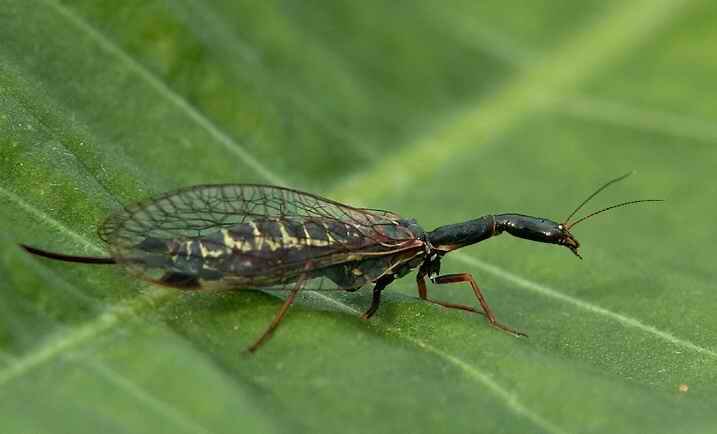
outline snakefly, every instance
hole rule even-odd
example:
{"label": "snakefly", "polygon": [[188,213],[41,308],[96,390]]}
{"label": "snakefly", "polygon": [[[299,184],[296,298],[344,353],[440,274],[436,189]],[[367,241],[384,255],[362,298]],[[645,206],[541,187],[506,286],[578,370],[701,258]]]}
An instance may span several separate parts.
{"label": "snakefly", "polygon": [[[570,219],[593,197],[608,186],[625,178],[629,173],[604,184],[579,205],[563,223],[519,214],[495,214],[426,231],[416,221],[388,211],[352,207],[308,193],[281,187],[252,184],[230,184],[193,186],[133,204],[111,215],[99,228],[99,236],[108,245],[109,257],[72,256],[21,245],[30,253],[52,259],[81,263],[122,265],[131,273],[153,283],[188,290],[211,288],[234,289],[288,289],[288,296],[268,327],[249,349],[252,353],[272,335],[300,290],[332,289],[354,291],[367,284],[373,284],[372,302],[361,318],[368,319],[377,311],[383,290],[395,280],[418,268],[416,279],[420,298],[431,303],[484,315],[491,326],[517,336],[524,335],[498,322],[474,279],[469,273],[439,275],[441,260],[447,253],[505,232],[522,239],[565,246],[578,256],[579,243],[570,231],[575,225],[595,215],[617,207],[656,200],[638,200],[620,203],[594,212],[571,223]],[[480,310],[471,306],[440,301],[429,297],[426,277],[435,284],[466,282],[471,286],[480,306]]]}

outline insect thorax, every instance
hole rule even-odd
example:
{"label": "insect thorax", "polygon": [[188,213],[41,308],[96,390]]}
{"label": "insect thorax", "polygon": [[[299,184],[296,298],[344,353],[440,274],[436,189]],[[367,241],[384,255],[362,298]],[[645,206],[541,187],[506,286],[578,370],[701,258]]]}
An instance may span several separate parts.
{"label": "insect thorax", "polygon": [[405,227],[413,233],[417,240],[420,240],[422,244],[422,250],[416,252],[412,255],[407,255],[397,261],[395,265],[391,267],[390,273],[397,278],[403,277],[409,273],[414,269],[418,267],[427,267],[427,264],[435,264],[429,266],[438,270],[440,267],[440,253],[435,250],[428,239],[426,231],[419,225],[415,219],[403,219],[399,221],[400,225]]}

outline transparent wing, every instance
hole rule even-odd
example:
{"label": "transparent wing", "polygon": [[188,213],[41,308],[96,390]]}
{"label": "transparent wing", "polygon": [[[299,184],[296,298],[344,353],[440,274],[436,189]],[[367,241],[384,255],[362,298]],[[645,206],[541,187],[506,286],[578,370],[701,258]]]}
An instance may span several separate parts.
{"label": "transparent wing", "polygon": [[227,184],[194,186],[131,205],[111,215],[99,230],[100,237],[107,243],[114,258],[149,280],[160,281],[170,274],[180,274],[226,287],[263,287],[283,284],[296,280],[309,262],[313,275],[329,279],[338,287],[357,287],[392,265],[392,260],[378,258],[418,247],[423,243],[402,222],[401,217],[391,212],[355,208],[307,193],[285,188],[261,185]]}

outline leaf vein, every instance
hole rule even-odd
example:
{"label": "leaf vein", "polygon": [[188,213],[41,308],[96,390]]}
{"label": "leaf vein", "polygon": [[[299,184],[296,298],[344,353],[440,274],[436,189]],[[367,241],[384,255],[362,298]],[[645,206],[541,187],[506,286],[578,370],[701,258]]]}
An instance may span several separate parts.
{"label": "leaf vein", "polygon": [[456,251],[452,256],[466,264],[480,269],[485,272],[520,286],[535,293],[567,303],[589,312],[615,320],[627,327],[634,328],[653,335],[674,345],[689,349],[701,354],[717,358],[717,352],[698,345],[690,341],[673,335],[641,321],[623,314],[617,313],[605,308],[568,295],[550,287],[519,276],[501,268]]}
{"label": "leaf vein", "polygon": [[188,117],[203,128],[229,151],[267,180],[272,183],[280,185],[286,185],[284,180],[253,157],[245,148],[240,145],[226,133],[221,130],[214,123],[145,67],[137,61],[75,13],[66,7],[53,0],[43,0],[62,16],[86,34],[97,43],[99,47],[118,58],[143,79],[160,94],[181,110],[186,113]]}
{"label": "leaf vein", "polygon": [[[490,377],[468,363],[459,358],[431,345],[420,339],[403,333],[397,330],[384,327],[386,331],[410,342],[417,347],[438,357],[448,362],[463,372],[466,376],[488,388],[503,401],[507,407],[515,413],[526,418],[544,430],[551,433],[558,434],[566,434],[567,432],[548,421],[524,405],[515,393],[510,392]],[[363,313],[340,301],[321,293],[312,291],[308,293],[337,306],[348,313],[359,315]],[[376,319],[378,323],[383,325],[383,321]]]}
{"label": "leaf vein", "polygon": [[196,434],[199,433],[210,434],[210,431],[196,422],[186,417],[174,407],[150,394],[148,391],[134,383],[115,370],[98,362],[95,361],[88,364],[94,371],[104,378],[125,391],[153,409],[167,419],[174,421],[177,426],[188,432]]}
{"label": "leaf vein", "polygon": [[104,253],[103,249],[100,248],[90,242],[84,237],[71,230],[66,226],[54,219],[48,216],[23,200],[20,197],[0,186],[0,196],[3,196],[10,201],[14,203],[26,212],[39,220],[48,226],[74,240],[88,250],[100,253]]}
{"label": "leaf vein", "polygon": [[629,127],[636,129],[657,132],[679,138],[691,139],[709,143],[717,141],[717,130],[713,123],[690,116],[658,111],[653,109],[642,109],[625,104],[592,98],[582,97],[568,98],[564,103],[555,107],[558,113],[562,113],[571,116]]}

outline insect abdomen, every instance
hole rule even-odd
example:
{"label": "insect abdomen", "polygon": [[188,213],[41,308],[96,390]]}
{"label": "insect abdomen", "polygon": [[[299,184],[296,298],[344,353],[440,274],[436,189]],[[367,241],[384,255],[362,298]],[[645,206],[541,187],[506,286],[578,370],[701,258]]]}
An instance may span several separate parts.
{"label": "insect abdomen", "polygon": [[206,241],[222,244],[228,248],[242,252],[273,252],[281,250],[299,249],[314,247],[331,247],[344,246],[348,243],[360,241],[362,234],[355,228],[347,224],[336,222],[325,222],[309,221],[299,222],[287,220],[282,221],[272,220],[264,220],[245,223],[221,230],[217,233],[205,237]]}
{"label": "insect abdomen", "polygon": [[[299,266],[307,261],[325,254],[363,245],[369,241],[353,226],[339,222],[258,220],[235,225],[198,238],[164,241],[149,238],[140,243],[137,248],[143,251],[146,265],[160,266],[159,258],[155,258],[156,254],[168,259],[164,262],[175,271],[183,272],[202,277],[220,279],[222,273],[250,277],[264,273],[267,268],[275,268],[283,264],[298,264],[299,271],[304,266]],[[290,274],[293,270],[284,270]]]}

